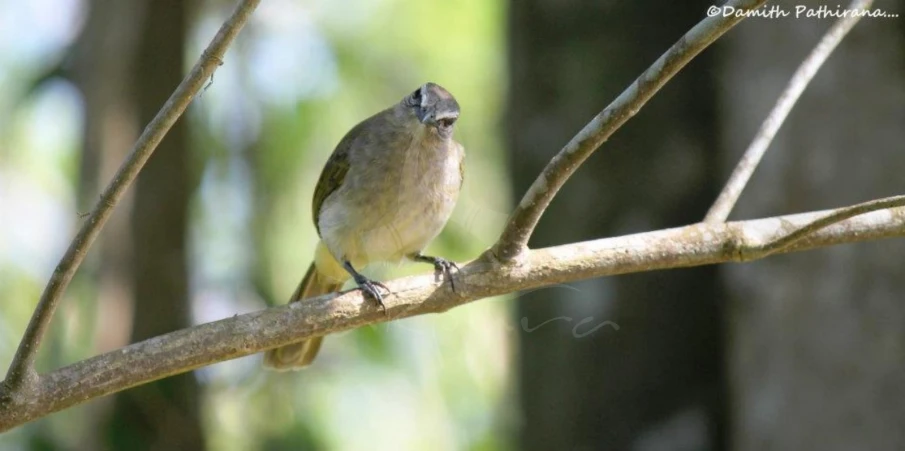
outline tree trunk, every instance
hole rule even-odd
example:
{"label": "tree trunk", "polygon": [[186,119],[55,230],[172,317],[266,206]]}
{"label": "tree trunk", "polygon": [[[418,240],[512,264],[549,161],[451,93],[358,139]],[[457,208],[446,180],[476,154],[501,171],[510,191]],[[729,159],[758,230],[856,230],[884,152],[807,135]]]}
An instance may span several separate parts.
{"label": "tree trunk", "polygon": [[[131,227],[133,235],[135,303],[131,341],[136,342],[190,325],[190,303],[187,261],[187,228],[189,199],[193,188],[187,122],[183,119],[176,123],[147,164],[137,181]],[[113,449],[145,450],[201,450],[205,447],[199,416],[199,387],[192,374],[182,374],[124,392],[117,396],[110,428],[110,443]],[[132,85],[140,123],[147,124],[183,78],[187,25],[191,2],[176,0],[147,0]]]}
{"label": "tree trunk", "polygon": [[[563,449],[722,449],[724,440],[722,337],[719,305],[720,291],[715,268],[699,268],[602,279],[524,294],[517,299],[517,320],[522,324],[519,341],[520,450]],[[510,92],[506,119],[515,193],[523,193],[557,150],[702,16],[708,2],[613,2],[528,0],[510,2]],[[705,53],[691,64],[575,174],[549,208],[531,241],[537,247],[692,223],[702,218],[717,189],[714,97],[711,58]]]}
{"label": "tree trunk", "polygon": [[[139,127],[136,107],[131,94],[133,56],[136,50],[143,5],[121,0],[92,0],[88,5],[88,16],[68,58],[72,66],[64,68],[81,93],[84,103],[84,125],[80,160],[77,203],[81,211],[88,211],[94,204],[107,181],[111,179],[138,135]],[[91,254],[77,276],[96,281],[95,326],[95,349],[98,354],[125,346],[129,342],[134,294],[131,276],[133,268],[132,238],[129,220],[133,197],[128,193],[111,216],[98,240],[96,256]],[[103,432],[101,426],[110,414],[113,398],[102,398],[86,406],[84,418],[90,419],[76,449],[88,451],[102,448]]]}

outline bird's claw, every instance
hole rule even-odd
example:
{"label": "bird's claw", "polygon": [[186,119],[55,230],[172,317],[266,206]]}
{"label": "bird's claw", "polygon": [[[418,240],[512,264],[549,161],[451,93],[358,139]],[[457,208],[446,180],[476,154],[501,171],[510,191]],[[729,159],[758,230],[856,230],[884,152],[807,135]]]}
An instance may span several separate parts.
{"label": "bird's claw", "polygon": [[382,283],[374,281],[362,276],[354,278],[364,296],[370,298],[376,302],[386,315],[387,311],[386,307],[383,301],[383,297],[378,288],[382,288],[387,291],[387,295],[391,292],[388,287]]}
{"label": "bird's claw", "polygon": [[456,291],[455,283],[452,274],[452,269],[454,269],[458,272],[460,269],[456,263],[445,259],[440,257],[434,257],[432,262],[434,266],[436,272],[443,273],[450,282],[453,293]]}

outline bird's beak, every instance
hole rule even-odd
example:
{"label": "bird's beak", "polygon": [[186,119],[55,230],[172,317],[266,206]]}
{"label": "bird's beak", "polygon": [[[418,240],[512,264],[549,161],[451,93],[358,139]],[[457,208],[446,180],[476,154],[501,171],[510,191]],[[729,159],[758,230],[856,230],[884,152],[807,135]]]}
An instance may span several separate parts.
{"label": "bird's beak", "polygon": [[419,108],[416,114],[419,121],[423,124],[428,125],[432,123],[435,123],[434,114],[430,112],[423,108]]}

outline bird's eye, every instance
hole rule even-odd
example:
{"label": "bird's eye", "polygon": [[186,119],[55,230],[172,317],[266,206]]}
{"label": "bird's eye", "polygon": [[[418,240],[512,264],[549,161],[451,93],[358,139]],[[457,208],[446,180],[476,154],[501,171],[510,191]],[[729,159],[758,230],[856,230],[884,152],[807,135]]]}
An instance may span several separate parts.
{"label": "bird's eye", "polygon": [[422,98],[422,89],[418,88],[408,96],[404,100],[405,104],[412,106],[420,106],[422,101],[421,96]]}

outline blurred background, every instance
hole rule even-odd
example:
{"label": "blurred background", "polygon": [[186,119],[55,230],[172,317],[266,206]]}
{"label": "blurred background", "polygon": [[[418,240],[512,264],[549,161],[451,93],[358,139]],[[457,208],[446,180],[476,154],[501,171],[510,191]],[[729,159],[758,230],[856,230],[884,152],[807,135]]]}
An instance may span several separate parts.
{"label": "blurred background", "polygon": [[[902,239],[776,257],[748,264],[660,272],[586,281],[472,304],[444,313],[374,326],[330,337],[312,369],[282,374],[261,372],[259,355],[226,362],[83,404],[0,435],[0,450],[269,450],[324,449],[625,450],[905,449],[905,286]],[[693,24],[712,2],[501,0],[266,0],[236,40],[210,85],[168,135],[106,227],[67,293],[39,356],[39,371],[46,371],[162,333],[285,302],[308,266],[316,237],[309,213],[313,187],[326,158],[347,129],[430,79],[453,91],[464,110],[455,135],[467,150],[465,190],[450,224],[428,251],[465,262],[496,240],[511,207],[558,149]],[[0,0],[0,364],[5,371],[45,282],[76,229],[136,139],[236,4],[225,0]],[[830,19],[749,19],[689,65],[573,177],[547,212],[531,244],[539,247],[687,224],[700,220],[788,79],[832,21]],[[742,219],[828,208],[905,192],[905,22],[900,18],[862,20],[815,79],[784,126],[732,217]],[[380,279],[428,271],[422,265],[370,267],[369,274]],[[905,0],[876,3],[890,13],[905,14]]]}

